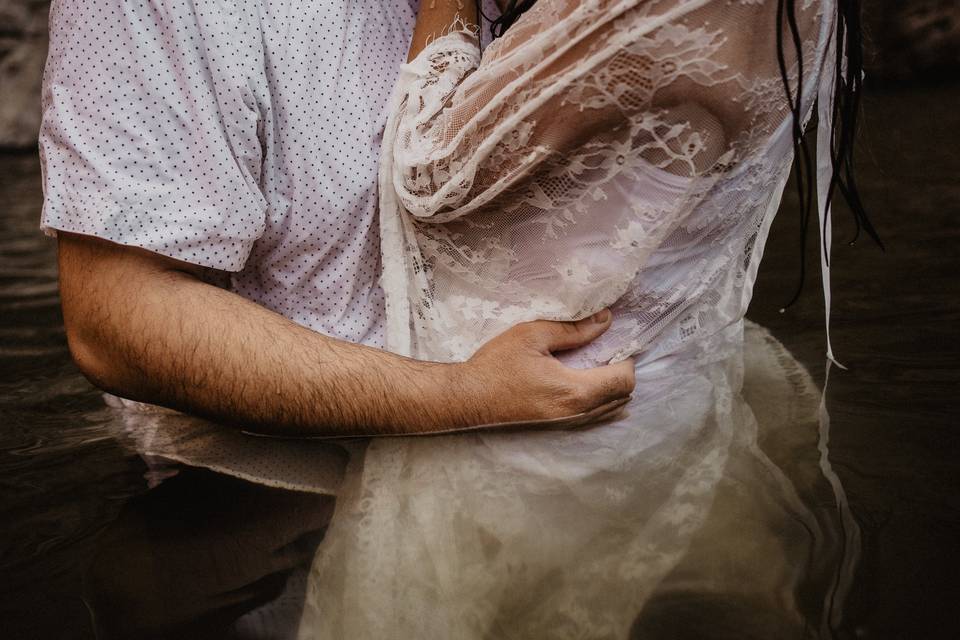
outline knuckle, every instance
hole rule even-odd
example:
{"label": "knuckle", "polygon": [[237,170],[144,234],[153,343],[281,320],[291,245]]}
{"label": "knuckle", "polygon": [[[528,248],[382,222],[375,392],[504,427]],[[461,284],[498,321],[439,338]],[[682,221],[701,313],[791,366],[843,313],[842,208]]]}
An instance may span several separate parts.
{"label": "knuckle", "polygon": [[579,412],[581,402],[579,387],[563,380],[555,380],[545,387],[538,409],[538,417],[542,419],[549,419],[563,417]]}
{"label": "knuckle", "polygon": [[617,398],[629,396],[633,391],[635,384],[634,379],[632,375],[622,375],[610,380],[606,390],[609,398]]}
{"label": "knuckle", "polygon": [[627,397],[632,394],[634,386],[631,380],[627,378],[620,378],[616,383],[613,392],[613,397],[617,399]]}
{"label": "knuckle", "polygon": [[582,412],[590,403],[593,395],[587,386],[580,384],[572,384],[567,387],[564,399],[564,408],[575,413]]}
{"label": "knuckle", "polygon": [[540,331],[537,321],[531,321],[516,325],[513,330],[517,339],[521,344],[528,345],[535,342]]}
{"label": "knuckle", "polygon": [[562,322],[561,326],[565,335],[572,337],[578,336],[581,332],[581,328],[577,323],[569,322]]}
{"label": "knuckle", "polygon": [[511,331],[521,335],[529,333],[535,331],[537,323],[536,321],[527,321],[516,324],[512,327]]}
{"label": "knuckle", "polygon": [[608,400],[614,398],[620,394],[623,388],[621,381],[616,377],[611,376],[600,381],[598,385],[598,396],[604,400]]}
{"label": "knuckle", "polygon": [[636,373],[631,361],[630,365],[624,365],[623,373],[618,376],[618,380],[621,387],[625,394],[629,394],[632,393],[636,385]]}

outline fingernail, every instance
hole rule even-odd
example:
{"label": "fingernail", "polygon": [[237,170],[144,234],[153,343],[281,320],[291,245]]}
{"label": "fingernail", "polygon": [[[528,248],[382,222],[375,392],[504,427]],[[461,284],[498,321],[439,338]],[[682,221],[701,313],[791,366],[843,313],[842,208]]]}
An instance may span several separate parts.
{"label": "fingernail", "polygon": [[605,309],[600,311],[593,315],[593,319],[595,323],[606,323],[610,319],[611,313],[609,309]]}

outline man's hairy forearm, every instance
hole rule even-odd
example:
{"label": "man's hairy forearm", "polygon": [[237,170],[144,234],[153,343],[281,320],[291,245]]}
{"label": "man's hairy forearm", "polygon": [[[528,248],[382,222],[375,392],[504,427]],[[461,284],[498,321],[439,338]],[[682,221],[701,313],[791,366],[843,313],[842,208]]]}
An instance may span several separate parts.
{"label": "man's hairy forearm", "polygon": [[[229,423],[276,433],[310,434],[387,433],[464,426],[478,420],[459,385],[467,381],[455,365],[420,362],[378,350],[333,339],[300,326],[237,295],[204,282],[198,269],[138,250],[121,247],[98,240],[60,234],[61,292],[70,347],[81,369],[97,386],[123,397],[164,405]],[[460,403],[449,403],[449,397],[460,397]]]}

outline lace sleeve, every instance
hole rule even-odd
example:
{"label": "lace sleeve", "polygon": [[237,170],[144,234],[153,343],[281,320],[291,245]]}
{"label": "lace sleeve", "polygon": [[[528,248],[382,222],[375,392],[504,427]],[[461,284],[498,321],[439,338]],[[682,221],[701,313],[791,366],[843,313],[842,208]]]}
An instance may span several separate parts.
{"label": "lace sleeve", "polygon": [[[478,317],[472,334],[487,337],[511,323],[536,317],[579,318],[615,301],[664,238],[693,213],[715,184],[757,150],[790,114],[776,60],[776,3],[752,0],[541,0],[481,55],[473,32],[460,28],[434,40],[402,71],[385,136],[381,170],[381,214],[388,303],[388,346],[402,351],[441,358],[468,355],[469,346],[440,355],[416,346],[416,337],[448,340],[459,331],[444,316],[453,307]],[[802,27],[814,35],[814,2],[806,2],[800,13]]]}

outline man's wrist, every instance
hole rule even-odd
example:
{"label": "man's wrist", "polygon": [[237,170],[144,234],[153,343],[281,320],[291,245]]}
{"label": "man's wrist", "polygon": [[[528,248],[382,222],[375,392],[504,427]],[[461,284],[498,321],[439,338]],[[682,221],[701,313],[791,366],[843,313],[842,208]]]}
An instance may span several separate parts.
{"label": "man's wrist", "polygon": [[431,365],[432,370],[428,384],[434,392],[431,397],[433,425],[421,425],[421,429],[446,429],[468,427],[489,422],[491,411],[489,399],[490,393],[489,386],[474,364],[468,361],[460,363],[436,363]]}

